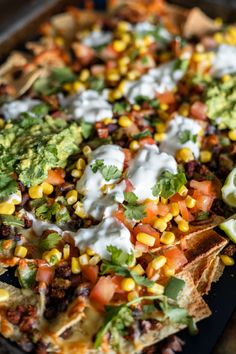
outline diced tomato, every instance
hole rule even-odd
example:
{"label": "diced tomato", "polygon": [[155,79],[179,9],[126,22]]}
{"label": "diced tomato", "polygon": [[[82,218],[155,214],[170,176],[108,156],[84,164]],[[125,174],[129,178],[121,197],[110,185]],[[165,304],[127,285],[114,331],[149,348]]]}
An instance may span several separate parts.
{"label": "diced tomato", "polygon": [[141,243],[137,241],[136,240],[135,246],[135,250],[140,251],[144,253],[147,253],[149,251],[149,247],[148,246]]}
{"label": "diced tomato", "polygon": [[147,276],[149,279],[153,277],[152,276],[154,275],[154,269],[151,264],[152,263],[149,263],[146,269],[146,272]]}
{"label": "diced tomato", "polygon": [[117,285],[112,281],[112,277],[110,276],[102,276],[98,281],[92,290],[90,294],[90,300],[93,301],[98,309],[103,310],[105,305],[109,303],[113,297],[114,294],[116,290]]}
{"label": "diced tomato", "polygon": [[113,46],[111,44],[107,46],[101,50],[100,55],[100,56],[106,60],[111,59],[116,59],[118,57],[118,53],[114,50]]}
{"label": "diced tomato", "polygon": [[193,118],[201,120],[206,120],[207,118],[207,109],[206,105],[203,102],[197,101],[195,102],[194,102],[190,108],[190,113]]}
{"label": "diced tomato", "polygon": [[116,289],[115,292],[118,293],[124,293],[124,291],[121,287],[121,282],[123,278],[122,276],[118,276],[116,275],[112,277],[112,282],[116,285]]}
{"label": "diced tomato", "polygon": [[130,180],[129,179],[125,179],[126,187],[125,191],[126,193],[131,192],[132,192],[134,188]]}
{"label": "diced tomato", "polygon": [[162,93],[158,94],[158,99],[159,99],[161,104],[171,104],[175,103],[176,99],[176,97],[174,93],[172,92],[164,92],[166,93]]}
{"label": "diced tomato", "polygon": [[154,246],[157,247],[159,246],[160,242],[160,236],[159,232],[156,231],[151,225],[147,224],[138,224],[133,230],[133,235],[136,237],[137,234],[140,233],[146,233],[154,237],[155,237],[156,241]]}
{"label": "diced tomato", "polygon": [[165,204],[161,203],[158,203],[157,207],[158,209],[157,211],[157,215],[164,216],[166,216],[168,214],[169,210],[169,206]]}
{"label": "diced tomato", "polygon": [[145,137],[147,138],[143,138],[139,140],[140,145],[143,146],[147,145],[151,145],[155,144],[155,140],[154,139],[150,137]]}
{"label": "diced tomato", "polygon": [[43,265],[39,267],[36,274],[36,281],[41,282],[43,282],[47,284],[47,285],[50,284],[53,278],[54,274],[54,269],[51,267],[47,265]]}
{"label": "diced tomato", "polygon": [[65,181],[64,179],[65,175],[65,171],[61,168],[55,168],[57,169],[49,170],[48,172],[48,176],[46,180],[49,183],[53,185],[60,185],[64,183]]}
{"label": "diced tomato", "polygon": [[196,205],[197,208],[203,211],[205,211],[205,212],[210,210],[214,199],[214,197],[210,196],[203,195],[199,196],[196,200],[197,200]]}
{"label": "diced tomato", "polygon": [[185,201],[183,200],[181,201],[178,202],[178,203],[180,211],[180,213],[185,220],[188,221],[193,221],[194,219],[194,218],[186,206]]}
{"label": "diced tomato", "polygon": [[146,215],[142,220],[143,223],[146,224],[152,224],[154,221],[158,212],[158,208],[156,204],[154,202],[150,201],[150,202],[145,203],[145,209]]}
{"label": "diced tomato", "polygon": [[78,58],[83,65],[86,65],[91,62],[95,55],[95,53],[93,49],[89,47],[84,44],[77,42],[75,43],[73,43],[72,47],[75,54],[76,58]]}
{"label": "diced tomato", "polygon": [[83,266],[82,271],[83,274],[90,282],[95,283],[96,283],[98,276],[98,272],[99,270],[97,265],[94,266],[90,265],[85,265],[87,266]]}
{"label": "diced tomato", "polygon": [[103,74],[105,70],[105,66],[104,65],[96,64],[97,65],[92,65],[91,67],[91,71],[92,75],[97,76]]}
{"label": "diced tomato", "polygon": [[210,196],[215,195],[212,183],[211,181],[202,181],[200,182],[195,180],[191,180],[190,183],[190,187],[200,192],[205,195],[209,195]]}
{"label": "diced tomato", "polygon": [[124,168],[128,167],[131,159],[132,157],[131,151],[128,149],[124,148],[123,151],[125,155],[124,166]]}
{"label": "diced tomato", "polygon": [[105,139],[109,136],[109,132],[107,127],[101,127],[103,128],[98,128],[97,131],[98,137],[101,139]]}
{"label": "diced tomato", "polygon": [[184,254],[178,247],[172,247],[164,251],[164,255],[167,259],[167,265],[171,268],[173,268],[177,270],[181,268],[187,263],[187,259]]}

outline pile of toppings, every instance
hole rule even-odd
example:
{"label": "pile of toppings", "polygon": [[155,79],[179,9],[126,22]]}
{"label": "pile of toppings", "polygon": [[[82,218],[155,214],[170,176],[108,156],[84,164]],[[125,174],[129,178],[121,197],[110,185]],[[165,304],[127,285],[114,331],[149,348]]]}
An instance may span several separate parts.
{"label": "pile of toppings", "polygon": [[[21,289],[30,289],[44,297],[43,316],[50,321],[68,308],[70,302],[78,296],[86,297],[90,303],[105,319],[95,336],[94,345],[97,349],[111,338],[110,343],[116,350],[136,327],[138,321],[157,317],[156,323],[168,319],[172,323],[184,324],[193,327],[193,319],[176,301],[186,282],[177,276],[188,262],[186,254],[186,236],[198,225],[210,225],[215,215],[231,216],[236,205],[235,178],[236,149],[235,84],[236,65],[235,26],[225,30],[234,35],[231,44],[221,31],[209,39],[196,44],[187,41],[164,26],[161,18],[151,17],[139,23],[124,21],[117,16],[113,21],[99,19],[79,31],[71,28],[70,36],[55,26],[53,21],[42,27],[43,35],[38,42],[27,44],[32,56],[16,68],[23,74],[39,74],[21,98],[15,98],[14,84],[9,80],[1,84],[0,129],[0,216],[1,220],[0,263],[3,268],[14,267]],[[22,326],[22,316],[29,317],[30,309],[23,309],[17,323],[15,316],[20,310],[16,308],[16,313],[7,312],[8,320],[19,327],[25,339],[21,347],[40,353],[41,335],[31,341],[36,325]],[[231,240],[235,242],[235,224],[233,219],[226,230],[230,229]],[[76,24],[76,9],[67,14],[70,24]],[[227,265],[233,264],[233,257],[222,254],[222,261]],[[0,298],[4,302],[8,296],[1,288]],[[220,190],[231,171],[223,190],[223,201]]]}

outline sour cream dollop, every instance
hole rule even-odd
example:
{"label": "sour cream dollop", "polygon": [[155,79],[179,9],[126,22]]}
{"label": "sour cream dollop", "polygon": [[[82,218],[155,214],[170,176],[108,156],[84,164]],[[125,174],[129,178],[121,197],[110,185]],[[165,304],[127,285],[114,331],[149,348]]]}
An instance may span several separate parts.
{"label": "sour cream dollop", "polygon": [[[175,156],[175,154],[180,148],[186,147],[190,149],[193,153],[196,158],[200,157],[199,156],[199,134],[202,128],[195,120],[178,115],[176,115],[174,119],[171,120],[167,129],[165,139],[161,142],[160,147],[160,151],[165,152],[171,155]],[[181,143],[181,135],[185,132],[190,132],[191,136],[196,138],[196,142],[190,139],[184,143]]]}
{"label": "sour cream dollop", "polygon": [[236,55],[236,47],[229,45],[223,44],[218,47],[212,66],[212,71],[214,76],[219,78],[226,74],[231,74],[236,73],[236,59],[235,61]]}
{"label": "sour cream dollop", "polygon": [[44,231],[48,230],[52,230],[56,232],[61,235],[63,234],[63,230],[56,225],[51,223],[37,219],[36,218],[32,213],[26,212],[27,217],[32,221],[32,229],[37,236],[41,236]]}
{"label": "sour cream dollop", "polygon": [[76,95],[69,99],[66,105],[74,118],[78,120],[83,118],[84,121],[88,123],[94,123],[102,120],[105,118],[112,118],[113,113],[112,111],[112,107],[105,98],[96,91],[92,90],[87,90]]}
{"label": "sour cream dollop", "polygon": [[80,250],[85,251],[88,246],[90,248],[103,259],[110,260],[110,255],[107,250],[107,246],[111,245],[116,247],[124,252],[129,253],[133,250],[133,246],[130,240],[130,233],[128,229],[121,223],[113,217],[108,217],[101,222],[97,225],[86,229],[81,229],[74,235],[75,243],[80,249]]}
{"label": "sour cream dollop", "polygon": [[81,41],[81,42],[87,46],[95,48],[100,46],[108,44],[112,39],[112,33],[107,31],[93,31]]}
{"label": "sour cream dollop", "polygon": [[6,119],[14,119],[18,118],[20,114],[31,110],[33,107],[41,103],[41,101],[35,99],[25,98],[26,99],[19,100],[15,100],[11,102],[4,103],[0,109],[0,113],[3,114]]}

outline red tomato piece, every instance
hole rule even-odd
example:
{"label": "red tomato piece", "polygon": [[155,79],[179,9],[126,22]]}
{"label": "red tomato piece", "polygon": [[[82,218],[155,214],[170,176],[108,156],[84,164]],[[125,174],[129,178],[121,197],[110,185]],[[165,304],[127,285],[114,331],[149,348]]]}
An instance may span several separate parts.
{"label": "red tomato piece", "polygon": [[201,210],[206,212],[210,210],[214,199],[215,198],[211,196],[201,195],[201,196],[197,198],[197,202],[196,204],[197,208]]}
{"label": "red tomato piece", "polygon": [[164,216],[166,216],[168,214],[169,210],[169,206],[165,204],[159,203],[158,202],[157,209],[158,207],[157,214],[157,215]]}
{"label": "red tomato piece", "polygon": [[46,182],[47,182],[53,185],[60,185],[64,183],[65,181],[64,179],[65,175],[65,171],[61,168],[55,168],[57,169],[49,170],[48,172],[48,176],[46,180]]}
{"label": "red tomato piece", "polygon": [[125,179],[126,187],[125,191],[126,193],[131,192],[132,192],[134,188],[130,180],[129,179]]}
{"label": "red tomato piece", "polygon": [[85,265],[87,266],[83,266],[82,271],[83,275],[92,283],[96,283],[98,276],[98,272],[99,270],[97,265],[94,266],[90,265]]}
{"label": "red tomato piece", "polygon": [[207,118],[207,109],[206,105],[203,102],[197,101],[195,102],[194,102],[190,108],[190,113],[193,118],[201,120],[206,120]]}
{"label": "red tomato piece", "polygon": [[200,192],[205,195],[209,195],[210,196],[215,195],[212,183],[211,181],[202,181],[200,182],[195,180],[191,180],[190,183],[190,187]]}
{"label": "red tomato piece", "polygon": [[186,206],[185,201],[183,200],[181,201],[178,202],[178,203],[180,211],[180,213],[185,220],[188,221],[193,221],[194,219],[194,218]]}
{"label": "red tomato piece", "polygon": [[117,285],[112,281],[112,277],[110,276],[101,276],[98,281],[92,290],[90,294],[90,300],[94,302],[98,308],[102,310],[104,307],[104,305],[108,304],[111,300],[116,290]]}
{"label": "red tomato piece", "polygon": [[146,145],[151,145],[155,144],[155,140],[154,139],[150,137],[145,137],[147,138],[143,138],[139,140],[139,142],[142,147]]}
{"label": "red tomato piece", "polygon": [[172,92],[164,92],[166,93],[162,93],[158,94],[158,98],[159,98],[161,104],[172,104],[176,102],[176,97],[174,93]]}
{"label": "red tomato piece", "polygon": [[173,268],[177,270],[181,268],[187,263],[187,259],[182,251],[177,247],[173,247],[164,251],[164,255],[167,259],[167,265],[171,268]]}
{"label": "red tomato piece", "polygon": [[43,282],[47,284],[47,285],[50,284],[53,278],[54,274],[54,269],[51,267],[47,265],[43,265],[39,267],[36,274],[36,281],[41,282]]}

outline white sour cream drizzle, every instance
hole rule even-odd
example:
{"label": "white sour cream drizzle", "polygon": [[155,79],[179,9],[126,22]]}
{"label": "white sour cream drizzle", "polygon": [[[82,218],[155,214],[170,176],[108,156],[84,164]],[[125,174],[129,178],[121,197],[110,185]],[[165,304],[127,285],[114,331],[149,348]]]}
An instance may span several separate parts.
{"label": "white sour cream drizzle", "polygon": [[157,29],[157,26],[154,25],[147,21],[143,21],[145,22],[140,22],[133,26],[133,30],[138,34],[144,35],[149,33],[150,32],[157,30],[159,36],[161,41],[162,39],[166,42],[172,41],[171,40],[172,36],[171,35],[164,27],[161,27]]}
{"label": "white sour cream drizzle", "polygon": [[236,73],[236,59],[235,61],[236,55],[236,46],[226,45],[227,44],[223,44],[218,47],[216,54],[212,64],[212,71],[214,76],[219,78],[226,74],[231,74]]}
{"label": "white sour cream drizzle", "polygon": [[138,153],[128,169],[127,176],[134,188],[133,192],[134,192],[140,201],[144,201],[145,199],[149,199],[153,200],[157,198],[152,195],[152,188],[155,184],[159,177],[163,171],[169,171],[174,174],[177,173],[177,163],[173,157],[165,153],[160,153],[158,147],[155,145],[145,145]]}
{"label": "white sour cream drizzle", "polygon": [[97,225],[86,229],[82,229],[78,230],[74,237],[76,245],[83,251],[85,251],[87,247],[91,248],[95,253],[99,255],[104,259],[110,259],[110,255],[107,250],[107,246],[112,245],[125,252],[129,253],[134,249],[130,240],[130,233],[128,229],[121,223],[113,217],[108,217],[101,222]]}
{"label": "white sour cream drizzle", "polygon": [[90,33],[89,34],[89,35],[85,37],[82,41],[82,43],[89,47],[93,47],[95,48],[104,45],[108,44],[112,39],[112,33],[107,31],[94,31]]}
{"label": "white sour cream drizzle", "polygon": [[147,74],[142,76],[139,80],[127,82],[124,89],[124,96],[128,99],[130,103],[135,103],[135,98],[140,95],[145,96],[151,99],[155,97],[156,93],[163,93],[168,91],[172,91],[175,87],[177,83],[184,75],[184,71],[180,69],[175,70],[174,66],[175,66],[176,61],[171,61],[161,65],[159,67],[150,69]]}
{"label": "white sour cream drizzle", "polygon": [[21,113],[26,112],[30,110],[35,106],[41,103],[41,101],[34,99],[27,98],[20,100],[15,100],[11,102],[5,103],[4,103],[0,109],[0,113],[3,114],[6,119],[16,119]]}
{"label": "white sour cream drizzle", "polygon": [[82,119],[88,123],[94,123],[102,120],[105,118],[112,118],[113,113],[112,111],[112,107],[105,98],[96,91],[92,90],[87,90],[83,92],[71,97],[67,100],[66,104],[74,119]]}
{"label": "white sour cream drizzle", "polygon": [[84,172],[81,178],[77,183],[77,190],[86,197],[83,199],[83,205],[85,212],[93,217],[98,220],[100,220],[104,217],[111,215],[114,210],[116,210],[117,206],[112,197],[108,195],[104,195],[100,189],[105,185],[113,184],[117,182],[116,178],[109,181],[105,180],[100,171],[97,171],[95,174],[90,167],[98,160],[103,160],[105,165],[111,165],[116,166],[118,170],[123,171],[125,157],[124,153],[120,147],[115,145],[103,145],[97,149],[92,152],[89,159],[89,163],[86,167]]}
{"label": "white sour cream drizzle", "polygon": [[32,229],[37,236],[41,236],[44,231],[48,230],[52,230],[56,232],[61,235],[63,234],[63,233],[62,229],[57,226],[57,225],[49,223],[48,222],[37,219],[36,218],[32,213],[26,212],[27,217],[32,221]]}
{"label": "white sour cream drizzle", "polygon": [[199,156],[199,139],[195,142],[191,140],[184,143],[180,143],[180,134],[185,131],[190,131],[192,135],[196,135],[198,136],[202,128],[195,120],[178,115],[176,115],[174,119],[171,120],[168,126],[165,139],[161,142],[160,147],[160,151],[165,152],[171,155],[175,156],[176,151],[183,147],[188,147],[193,153],[196,158],[200,157]]}

